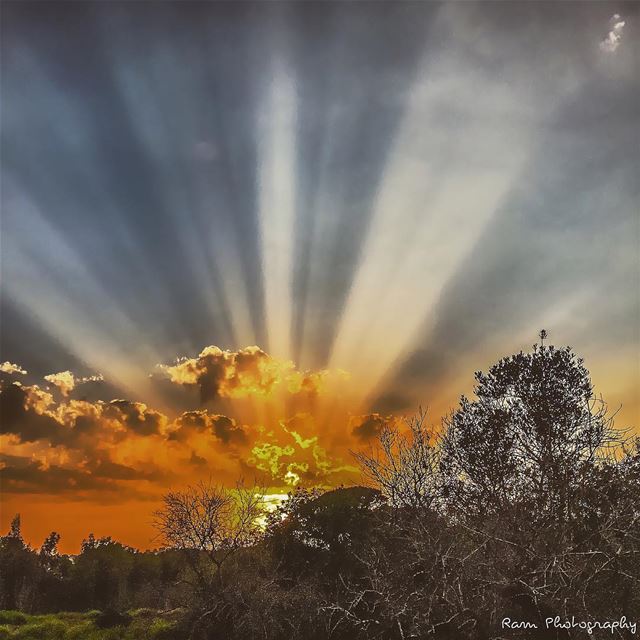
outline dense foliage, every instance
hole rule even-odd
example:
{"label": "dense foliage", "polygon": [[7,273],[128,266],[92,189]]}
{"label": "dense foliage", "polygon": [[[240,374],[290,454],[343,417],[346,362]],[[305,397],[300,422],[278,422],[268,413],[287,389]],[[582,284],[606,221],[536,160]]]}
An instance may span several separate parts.
{"label": "dense foliage", "polygon": [[[543,346],[501,360],[485,374],[477,373],[473,399],[463,398],[438,435],[427,427],[424,413],[409,421],[406,431],[388,428],[380,434],[377,450],[357,456],[369,486],[342,488],[329,491],[299,489],[268,518],[265,529],[256,528],[255,492],[239,489],[232,494],[206,484],[168,495],[156,519],[167,546],[155,552],[139,552],[106,538],[85,540],[80,554],[72,558],[57,553],[58,534],[52,533],[37,551],[23,542],[18,518],[0,542],[0,607],[31,613],[101,610],[91,625],[121,630],[118,639],[136,622],[128,610],[147,606],[175,617],[162,628],[166,639],[407,639],[574,638],[586,633],[579,629],[545,629],[548,618],[600,621],[640,618],[640,443],[615,429],[603,402],[595,397],[587,369],[571,350]],[[538,624],[538,631],[500,628],[506,617]]]}

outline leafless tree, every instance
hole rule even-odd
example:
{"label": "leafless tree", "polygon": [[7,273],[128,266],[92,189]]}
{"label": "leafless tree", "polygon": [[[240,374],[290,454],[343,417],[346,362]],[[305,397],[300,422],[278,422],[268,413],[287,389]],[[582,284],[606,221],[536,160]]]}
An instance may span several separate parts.
{"label": "leafless tree", "polygon": [[258,519],[264,514],[263,489],[256,486],[245,487],[241,480],[232,491],[209,482],[201,482],[182,491],[170,492],[164,496],[162,508],[155,512],[154,524],[164,547],[183,550],[193,576],[195,593],[206,602],[216,601],[224,603],[225,589],[223,570],[225,563],[234,553],[255,543],[263,533]]}
{"label": "leafless tree", "polygon": [[407,431],[403,432],[396,426],[385,425],[378,437],[376,444],[368,453],[358,452],[353,454],[360,465],[365,478],[383,493],[394,507],[432,507],[437,495],[439,458],[437,446],[437,438],[432,430],[426,425],[426,411],[420,409],[417,415],[405,420]]}

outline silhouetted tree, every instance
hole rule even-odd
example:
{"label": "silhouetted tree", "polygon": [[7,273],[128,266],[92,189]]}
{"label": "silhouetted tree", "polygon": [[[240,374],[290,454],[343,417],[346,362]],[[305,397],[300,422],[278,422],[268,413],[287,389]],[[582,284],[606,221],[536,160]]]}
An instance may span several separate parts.
{"label": "silhouetted tree", "polygon": [[11,522],[9,531],[6,537],[16,540],[21,541],[23,540],[21,532],[21,518],[19,513],[14,516]]}
{"label": "silhouetted tree", "polygon": [[417,415],[405,420],[407,432],[402,433],[397,426],[385,425],[377,438],[377,445],[371,452],[356,452],[354,456],[360,465],[364,476],[396,507],[431,507],[436,501],[438,496],[439,452],[436,445],[437,439],[433,431],[428,428],[426,422],[426,412],[420,410]]}
{"label": "silhouetted tree", "polygon": [[28,612],[32,610],[35,604],[40,577],[39,565],[36,554],[25,543],[22,536],[20,515],[18,513],[12,520],[9,532],[0,539],[0,609],[20,609]]}
{"label": "silhouetted tree", "polygon": [[44,541],[40,549],[40,556],[43,558],[50,559],[58,555],[58,551],[57,546],[60,540],[60,536],[57,532],[53,531],[47,537]]}
{"label": "silhouetted tree", "polygon": [[329,582],[340,576],[358,573],[361,567],[357,555],[376,525],[376,511],[384,506],[385,501],[380,492],[372,488],[356,486],[336,489],[328,492],[298,490],[290,494],[290,498],[271,514],[268,520],[266,540],[285,575],[297,579],[302,575],[320,574]]}
{"label": "silhouetted tree", "polygon": [[513,505],[527,506],[531,517],[552,520],[557,524],[571,520],[576,504],[574,497],[586,465],[592,465],[607,459],[621,439],[603,401],[595,397],[589,374],[583,363],[568,347],[560,349],[542,344],[535,345],[532,352],[506,357],[490,368],[489,373],[476,372],[475,400],[462,398],[459,407],[447,421],[442,450],[443,454],[442,467],[446,481],[446,496],[450,505],[458,512],[472,517],[495,513],[507,514]]}
{"label": "silhouetted tree", "polygon": [[168,493],[163,498],[163,508],[155,512],[155,525],[165,548],[177,549],[182,552],[190,570],[184,581],[193,587],[191,604],[194,612],[192,633],[196,632],[206,619],[223,620],[226,625],[233,625],[232,610],[228,599],[223,568],[230,558],[240,550],[256,543],[262,534],[258,520],[264,511],[263,497],[265,491],[255,486],[247,488],[240,481],[233,492],[210,483],[201,482],[182,491]]}
{"label": "silhouetted tree", "polygon": [[[615,429],[604,402],[595,396],[591,379],[583,363],[569,348],[558,349],[544,344],[546,333],[541,333],[541,342],[529,353],[521,353],[502,359],[486,373],[476,372],[475,400],[462,397],[459,409],[447,420],[442,447],[443,496],[450,514],[482,548],[485,567],[477,582],[486,588],[486,608],[491,611],[519,611],[522,618],[541,622],[547,617],[572,615],[581,612],[587,616],[604,609],[582,587],[613,579],[606,592],[611,593],[612,586],[637,579],[613,573],[615,545],[593,536],[598,531],[588,524],[589,512],[597,494],[616,492],[623,487],[614,478],[621,472],[614,454],[623,442],[623,434]],[[618,611],[615,599],[608,599],[604,611]],[[635,554],[635,546],[627,539],[623,547]],[[603,519],[605,530],[613,526],[615,520]]]}

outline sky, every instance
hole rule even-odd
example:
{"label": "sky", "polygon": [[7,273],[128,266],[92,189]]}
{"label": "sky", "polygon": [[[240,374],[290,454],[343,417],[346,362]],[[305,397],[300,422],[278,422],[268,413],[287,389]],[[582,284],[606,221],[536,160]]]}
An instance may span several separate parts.
{"label": "sky", "polygon": [[353,484],[361,480],[351,452],[370,447],[380,429],[425,406],[434,428],[473,387],[473,373],[516,351],[530,349],[543,327],[554,345],[571,345],[582,357],[621,428],[640,425],[640,289],[638,4],[614,2],[263,2],[113,2],[2,3],[2,60],[0,373],[1,529],[20,511],[26,538],[38,545],[53,528],[62,534],[61,549],[74,552],[90,531],[143,548],[154,547],[151,515],[164,491],[206,478],[228,485],[257,478],[273,494],[284,494],[297,486]]}

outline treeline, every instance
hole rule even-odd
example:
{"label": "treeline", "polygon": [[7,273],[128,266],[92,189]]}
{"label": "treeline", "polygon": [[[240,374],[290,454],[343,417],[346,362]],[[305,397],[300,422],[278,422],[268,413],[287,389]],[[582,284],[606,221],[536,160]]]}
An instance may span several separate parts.
{"label": "treeline", "polygon": [[122,611],[134,608],[147,608],[160,609],[170,607],[183,564],[180,552],[170,550],[142,552],[107,538],[96,538],[92,535],[83,541],[80,554],[71,557],[57,552],[59,537],[54,531],[37,550],[24,543],[20,530],[20,517],[15,516],[9,533],[0,540],[0,609],[22,611],[28,613],[47,613],[61,611],[80,611],[99,610]]}
{"label": "treeline", "polygon": [[[181,611],[180,624],[173,632],[176,639],[407,639],[574,638],[586,633],[581,627],[561,628],[564,621],[631,621],[640,618],[640,449],[638,440],[615,428],[603,402],[595,397],[588,371],[571,350],[542,345],[499,361],[486,374],[477,373],[473,399],[464,398],[437,432],[429,428],[422,413],[407,422],[406,429],[384,428],[370,452],[356,454],[368,486],[323,491],[299,489],[261,527],[259,490],[240,486],[231,492],[205,483],[166,495],[155,524],[164,542],[163,551],[142,553],[107,539],[87,538],[79,555],[71,559],[56,553],[57,534],[52,534],[38,551],[23,543],[18,520],[0,543],[0,607],[36,611],[101,609],[116,612],[138,607]],[[538,630],[504,628],[504,618],[537,624]],[[628,638],[628,630],[615,628],[608,635]]]}

